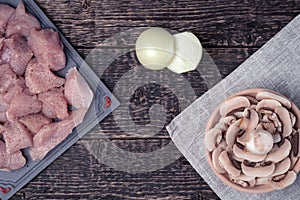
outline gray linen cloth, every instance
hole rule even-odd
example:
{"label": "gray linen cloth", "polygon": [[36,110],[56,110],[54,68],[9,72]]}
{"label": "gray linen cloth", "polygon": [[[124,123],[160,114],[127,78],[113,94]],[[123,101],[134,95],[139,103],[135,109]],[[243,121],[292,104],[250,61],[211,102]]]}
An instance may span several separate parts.
{"label": "gray linen cloth", "polygon": [[199,174],[210,186],[219,197],[224,200],[241,199],[261,200],[266,199],[274,200],[279,199],[299,199],[300,195],[300,178],[299,175],[295,183],[291,186],[282,190],[263,194],[250,194],[241,192],[231,188],[223,183],[218,178],[213,172],[206,159],[204,145],[204,136],[206,124],[211,114],[218,104],[226,97],[241,90],[252,88],[265,88],[277,91],[283,94],[289,98],[300,108],[300,15],[299,15],[285,27],[261,48],[242,64],[233,72],[207,92],[199,98],[179,115],[168,125],[167,129],[173,141],[177,147]]}

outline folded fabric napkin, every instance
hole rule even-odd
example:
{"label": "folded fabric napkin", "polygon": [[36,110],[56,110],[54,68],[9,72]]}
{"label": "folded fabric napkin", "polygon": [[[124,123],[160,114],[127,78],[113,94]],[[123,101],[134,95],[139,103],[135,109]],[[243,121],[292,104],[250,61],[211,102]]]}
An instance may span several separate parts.
{"label": "folded fabric napkin", "polygon": [[221,199],[247,199],[256,200],[268,199],[272,200],[277,199],[299,199],[300,193],[300,177],[298,177],[295,183],[291,186],[282,190],[263,194],[250,194],[241,192],[231,188],[223,183],[219,179],[213,172],[206,159],[204,144],[204,137],[206,125],[211,114],[218,104],[226,97],[241,90],[252,88],[265,88],[277,91],[283,94],[293,101],[300,108],[300,14],[298,16],[234,71],[219,83],[199,98],[178,116],[168,125],[167,129],[173,141],[177,147],[199,174],[210,186]]}

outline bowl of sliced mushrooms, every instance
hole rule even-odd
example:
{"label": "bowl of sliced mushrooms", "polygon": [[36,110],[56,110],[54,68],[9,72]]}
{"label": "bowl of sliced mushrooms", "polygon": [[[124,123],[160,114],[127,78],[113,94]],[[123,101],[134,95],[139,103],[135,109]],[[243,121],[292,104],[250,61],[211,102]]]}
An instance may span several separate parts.
{"label": "bowl of sliced mushrooms", "polygon": [[299,159],[300,155],[300,120],[300,112],[296,105],[284,96],[274,91],[263,89],[248,89],[237,93],[227,98],[215,109],[208,122],[205,135],[205,145],[208,161],[215,174],[226,184],[240,191],[251,193],[263,193],[282,189],[289,186],[295,182],[298,173],[300,169],[300,163]]}

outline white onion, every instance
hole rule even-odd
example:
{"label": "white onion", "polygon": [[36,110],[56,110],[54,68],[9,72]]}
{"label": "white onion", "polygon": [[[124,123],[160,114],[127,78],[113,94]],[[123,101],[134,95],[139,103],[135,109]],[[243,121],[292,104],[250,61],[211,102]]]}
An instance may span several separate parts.
{"label": "white onion", "polygon": [[173,59],[175,50],[175,42],[174,38],[170,33],[165,30],[161,28],[150,28],[142,33],[138,38],[136,44],[136,49],[137,57],[141,64],[150,69],[154,70],[158,70],[162,69],[166,67],[170,64]]}

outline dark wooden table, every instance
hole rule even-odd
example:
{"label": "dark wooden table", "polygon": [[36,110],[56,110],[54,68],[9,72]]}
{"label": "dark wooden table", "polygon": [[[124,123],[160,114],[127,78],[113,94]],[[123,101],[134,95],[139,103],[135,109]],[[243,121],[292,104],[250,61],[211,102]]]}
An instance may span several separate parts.
{"label": "dark wooden table", "polygon": [[[191,31],[200,38],[203,45],[215,62],[223,78],[235,69],[295,17],[300,13],[300,0],[294,0],[234,0],[230,1],[220,0],[205,1],[189,0],[135,0],[36,0],[40,6],[82,56],[84,59],[97,46],[106,39],[123,31],[130,29],[156,26],[178,31]],[[171,141],[165,127],[157,134],[149,136],[146,132],[142,137],[127,133],[121,130],[130,129],[125,118],[117,125],[114,121],[114,116],[110,115],[86,136],[78,142],[21,190],[11,199],[156,199],[219,199],[199,175],[195,171],[184,157],[182,156],[169,165],[155,171],[142,173],[129,173],[115,169],[100,162],[92,155],[88,151],[83,144],[89,141],[110,141],[118,147],[130,152],[146,153],[162,148]],[[165,86],[147,84],[132,95],[129,105],[131,105],[131,115],[135,124],[144,124],[149,123],[149,107],[154,104],[163,104],[167,115],[166,125],[181,111],[178,105],[178,100]],[[138,65],[134,52],[132,51],[118,57],[100,77],[110,90],[114,90],[115,85],[124,73]],[[191,84],[198,97],[208,89],[201,78],[201,74],[193,72],[183,75]],[[124,48],[131,47],[135,44],[122,41],[114,46],[101,46],[104,53],[99,57],[109,57],[111,52],[117,52]],[[153,168],[162,161],[157,158],[157,162],[147,163]],[[101,63],[90,63],[94,66],[101,66]],[[99,134],[100,129],[106,134]],[[93,67],[96,72],[100,69]],[[177,82],[179,87],[182,82]]]}

